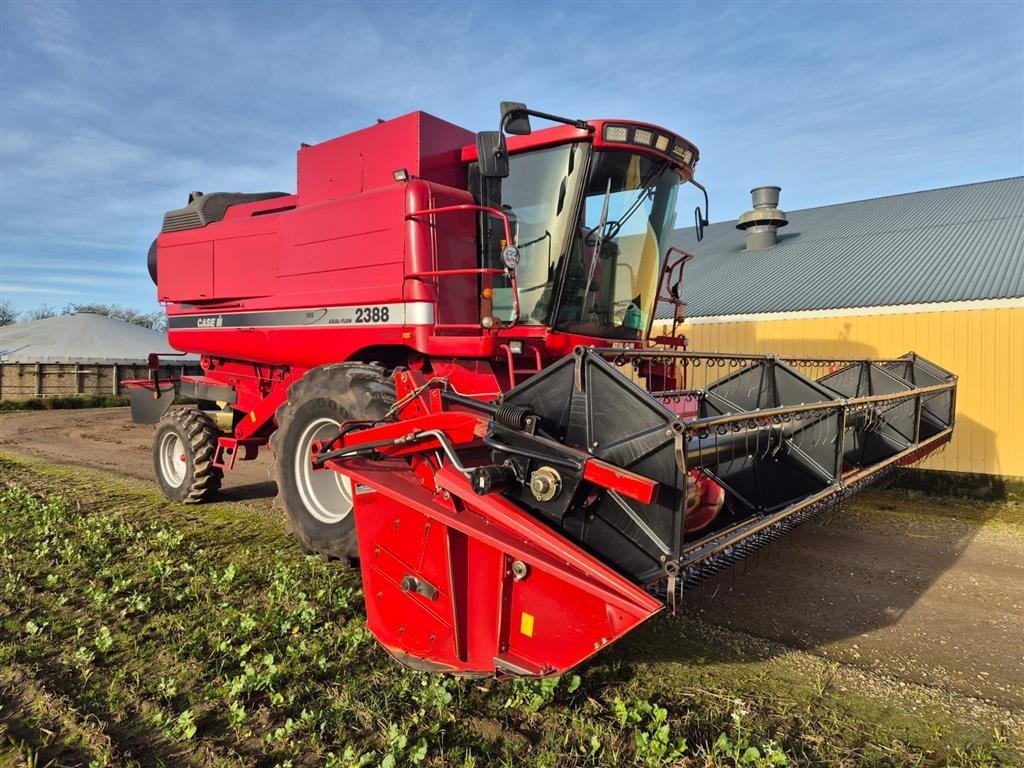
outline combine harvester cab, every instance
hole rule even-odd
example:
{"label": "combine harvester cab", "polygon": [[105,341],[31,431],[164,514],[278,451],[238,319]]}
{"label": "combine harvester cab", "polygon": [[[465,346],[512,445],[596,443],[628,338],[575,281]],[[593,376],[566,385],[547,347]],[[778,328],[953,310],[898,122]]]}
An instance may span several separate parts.
{"label": "combine harvester cab", "polygon": [[[422,380],[410,373],[397,374],[399,417],[393,424],[350,424],[339,438],[323,446],[318,461],[358,482],[355,509],[370,628],[390,653],[413,667],[475,674],[550,675],[566,671],[680,597],[683,588],[743,556],[896,467],[917,461],[951,439],[956,387],[953,375],[914,355],[887,361],[843,361],[669,351],[581,348],[488,405],[457,395],[441,380]],[[649,392],[633,381],[642,371],[655,381],[701,381],[701,386]],[[712,515],[700,511],[702,483],[725,490]]]}

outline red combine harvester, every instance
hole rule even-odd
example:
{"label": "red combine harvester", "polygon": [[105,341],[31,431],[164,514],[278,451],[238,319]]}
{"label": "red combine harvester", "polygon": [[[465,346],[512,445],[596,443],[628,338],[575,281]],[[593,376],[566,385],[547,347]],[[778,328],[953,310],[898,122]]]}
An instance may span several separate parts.
{"label": "red combine harvester", "polygon": [[[149,254],[149,269],[167,310],[170,345],[201,356],[202,375],[133,382],[133,418],[157,424],[153,458],[161,488],[173,501],[200,502],[217,492],[224,471],[269,445],[275,456],[276,502],[305,551],[360,562],[369,627],[387,650],[410,667],[460,673],[541,676],[565,672],[676,600],[683,587],[740,557],[895,466],[915,461],[951,439],[956,378],[912,353],[898,359],[846,361],[690,352],[677,328],[684,307],[677,290],[688,255],[669,246],[680,186],[692,182],[699,151],[688,140],[657,126],[625,120],[572,120],[503,102],[499,131],[476,134],[418,111],[299,151],[296,193],[191,193],[187,207],[169,212]],[[672,334],[651,338],[658,305],[675,308]],[[199,407],[169,410],[176,393],[197,399]],[[533,133],[530,115],[559,124]],[[707,222],[705,208],[696,210],[698,235]]]}

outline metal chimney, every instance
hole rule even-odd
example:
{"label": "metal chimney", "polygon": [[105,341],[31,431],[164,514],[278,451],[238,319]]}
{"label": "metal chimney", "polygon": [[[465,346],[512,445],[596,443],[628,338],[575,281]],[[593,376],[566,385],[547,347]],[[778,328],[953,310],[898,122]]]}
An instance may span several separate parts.
{"label": "metal chimney", "polygon": [[785,213],[777,207],[781,188],[777,186],[761,186],[751,190],[753,209],[741,215],[735,227],[746,232],[746,250],[757,250],[772,247],[777,243],[777,230],[788,224]]}

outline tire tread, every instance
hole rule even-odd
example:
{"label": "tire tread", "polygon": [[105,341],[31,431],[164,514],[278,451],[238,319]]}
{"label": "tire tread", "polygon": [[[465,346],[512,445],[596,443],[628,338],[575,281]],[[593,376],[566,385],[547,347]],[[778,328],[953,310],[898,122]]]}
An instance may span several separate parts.
{"label": "tire tread", "polygon": [[289,387],[287,400],[277,411],[277,429],[270,437],[270,447],[276,459],[269,475],[276,482],[278,491],[273,505],[284,514],[286,531],[297,539],[302,551],[307,554],[350,562],[358,558],[358,549],[354,524],[350,519],[336,525],[347,524],[348,532],[340,536],[322,537],[317,535],[316,527],[302,524],[308,513],[301,509],[291,509],[286,498],[285,485],[289,480],[290,457],[285,457],[284,440],[299,408],[314,400],[325,400],[335,404],[356,419],[382,418],[395,401],[394,388],[388,379],[386,370],[380,365],[351,362],[331,364],[312,369]]}
{"label": "tire tread", "polygon": [[[177,499],[180,503],[195,504],[210,500],[222,486],[223,470],[213,464],[219,432],[211,419],[205,414],[194,408],[173,409],[163,416],[157,426],[157,436],[166,428],[175,429],[188,445],[192,456],[192,477],[187,489],[181,498]],[[153,450],[158,450],[156,443]]]}

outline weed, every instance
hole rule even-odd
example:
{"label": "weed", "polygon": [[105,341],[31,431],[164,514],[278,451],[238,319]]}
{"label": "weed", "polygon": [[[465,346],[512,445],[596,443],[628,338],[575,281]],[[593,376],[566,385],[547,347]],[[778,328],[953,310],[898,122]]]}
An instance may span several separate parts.
{"label": "weed", "polygon": [[107,626],[102,626],[93,642],[98,651],[105,653],[110,650],[114,643],[110,630]]}

